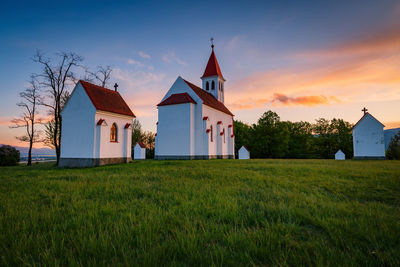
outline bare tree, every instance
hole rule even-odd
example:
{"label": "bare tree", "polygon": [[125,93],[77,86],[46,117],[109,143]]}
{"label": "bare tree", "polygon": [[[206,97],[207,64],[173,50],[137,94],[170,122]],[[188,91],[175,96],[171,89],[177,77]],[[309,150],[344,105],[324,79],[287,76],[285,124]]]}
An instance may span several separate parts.
{"label": "bare tree", "polygon": [[80,62],[84,59],[75,53],[65,53],[65,52],[56,54],[60,61],[54,64],[51,59],[46,57],[38,50],[33,58],[33,61],[39,63],[43,68],[41,74],[37,74],[36,76],[39,80],[39,84],[44,88],[47,93],[47,99],[41,102],[40,104],[50,109],[50,113],[53,115],[54,125],[54,130],[53,143],[56,154],[58,164],[60,156],[60,147],[61,135],[62,119],[61,114],[63,99],[65,93],[71,85],[75,85],[76,81],[73,69],[80,66]]}
{"label": "bare tree", "polygon": [[41,142],[40,137],[40,132],[35,127],[36,124],[41,124],[42,120],[36,116],[38,114],[37,109],[37,105],[43,100],[39,94],[39,86],[37,82],[33,76],[31,79],[29,85],[30,86],[20,93],[20,96],[23,100],[17,104],[17,106],[23,108],[24,111],[19,118],[16,118],[11,121],[14,125],[9,128],[20,128],[22,127],[26,129],[26,134],[22,136],[17,136],[16,138],[21,141],[25,142],[29,142],[28,160],[27,165],[31,167],[32,159],[32,147],[34,143]]}
{"label": "bare tree", "polygon": [[[48,147],[55,149],[54,143],[55,131],[55,126],[54,115],[50,109],[49,114],[52,118],[51,120],[47,121],[44,125],[44,136],[42,139],[43,144]],[[69,98],[70,94],[68,91],[64,91],[64,92],[61,98],[61,111]],[[61,127],[57,127],[59,128],[59,132],[61,131]],[[60,141],[59,139],[58,142]]]}
{"label": "bare tree", "polygon": [[102,66],[98,66],[96,72],[91,72],[87,67],[85,70],[85,80],[96,83],[100,86],[105,87],[107,86],[109,81],[111,77],[112,68],[109,66],[104,67]]}

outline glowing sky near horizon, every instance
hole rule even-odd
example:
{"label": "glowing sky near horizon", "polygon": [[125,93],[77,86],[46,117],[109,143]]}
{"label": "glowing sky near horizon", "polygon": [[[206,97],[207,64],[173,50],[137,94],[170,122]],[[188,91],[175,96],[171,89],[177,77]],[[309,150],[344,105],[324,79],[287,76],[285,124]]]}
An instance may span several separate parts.
{"label": "glowing sky near horizon", "polygon": [[16,140],[14,136],[22,134],[22,130],[9,129],[11,119],[21,113],[16,104],[19,100],[18,93],[23,89],[31,73],[40,72],[40,67],[31,60],[37,48],[51,56],[60,51],[72,51],[84,57],[84,64],[93,69],[99,65],[110,65],[114,69],[110,83],[118,82],[121,93],[142,124],[144,130],[156,131],[157,104],[179,75],[200,86],[200,79],[211,51],[209,40],[211,36],[215,38],[215,51],[223,74],[227,81],[225,85],[225,103],[232,111],[237,119],[249,123],[255,123],[265,110],[272,109],[284,120],[312,122],[319,118],[342,118],[354,124],[362,115],[361,110],[364,106],[388,128],[400,127],[400,1],[378,1],[285,1],[202,1],[197,2],[161,1],[157,3],[148,1],[70,1],[64,2],[52,1],[2,2],[0,13],[0,144],[25,145]]}

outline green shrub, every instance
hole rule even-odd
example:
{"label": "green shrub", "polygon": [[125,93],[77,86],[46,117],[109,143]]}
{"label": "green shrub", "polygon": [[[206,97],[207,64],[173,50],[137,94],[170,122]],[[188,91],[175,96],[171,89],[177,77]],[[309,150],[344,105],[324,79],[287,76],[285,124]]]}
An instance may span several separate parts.
{"label": "green shrub", "polygon": [[4,145],[1,147],[0,148],[0,166],[11,166],[18,165],[18,164],[20,160],[20,152],[13,147],[12,146]]}
{"label": "green shrub", "polygon": [[386,153],[387,158],[390,159],[395,159],[399,160],[400,158],[400,133],[398,133],[392,138]]}

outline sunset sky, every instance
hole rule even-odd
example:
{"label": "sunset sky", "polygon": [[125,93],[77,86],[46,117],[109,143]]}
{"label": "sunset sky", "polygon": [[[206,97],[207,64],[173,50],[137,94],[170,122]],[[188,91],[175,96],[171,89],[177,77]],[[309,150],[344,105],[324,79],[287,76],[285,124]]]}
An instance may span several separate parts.
{"label": "sunset sky", "polygon": [[31,60],[37,48],[51,56],[60,51],[72,51],[84,57],[83,64],[94,70],[97,65],[110,65],[114,69],[110,84],[118,83],[120,92],[136,115],[145,130],[155,131],[157,118],[156,106],[178,76],[182,77],[198,85],[211,51],[209,37],[214,37],[215,51],[223,74],[227,81],[225,85],[225,103],[235,115],[235,119],[254,124],[262,113],[270,109],[278,113],[282,120],[314,122],[318,118],[342,118],[352,123],[356,123],[362,115],[361,109],[365,106],[374,116],[389,128],[400,127],[400,1],[358,1],[188,1],[75,1],[3,1],[0,11],[0,144],[23,145],[13,137],[22,134],[22,130],[9,129],[11,119],[21,113],[16,104],[19,100],[18,93],[23,90],[31,73],[40,73],[40,67]]}

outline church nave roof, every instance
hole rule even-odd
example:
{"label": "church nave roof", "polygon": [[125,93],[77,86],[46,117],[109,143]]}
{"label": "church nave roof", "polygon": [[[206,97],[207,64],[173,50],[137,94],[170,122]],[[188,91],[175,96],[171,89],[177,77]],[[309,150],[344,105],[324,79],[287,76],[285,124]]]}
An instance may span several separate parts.
{"label": "church nave roof", "polygon": [[224,104],[216,99],[213,95],[209,93],[195,85],[183,79],[188,86],[202,99],[203,103],[203,104],[220,111],[232,116],[234,116]]}
{"label": "church nave roof", "polygon": [[116,91],[99,86],[82,80],[78,81],[82,86],[93,104],[97,110],[105,111],[123,115],[131,116],[132,117],[136,117],[124,100],[120,94]]}

